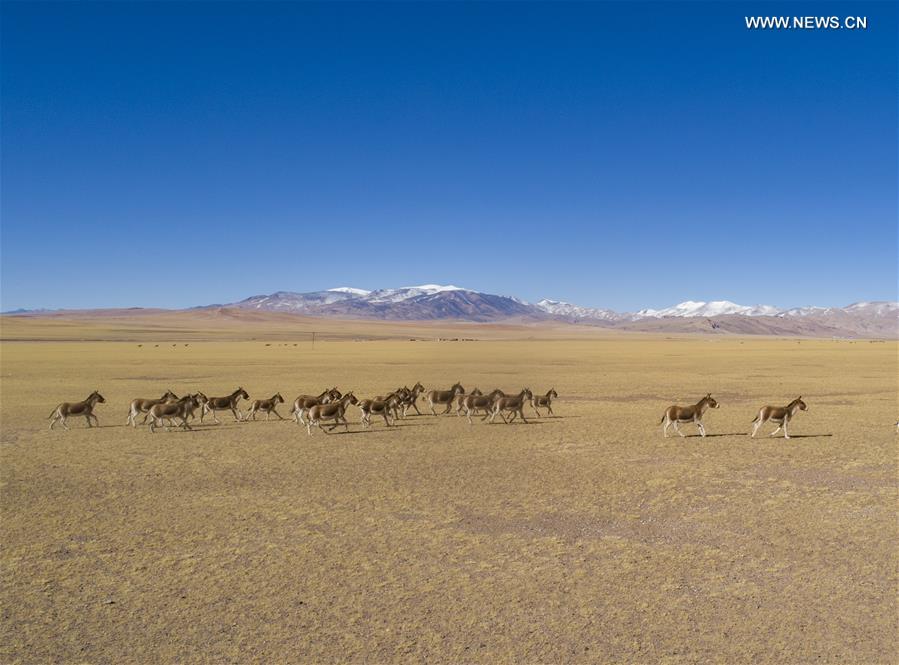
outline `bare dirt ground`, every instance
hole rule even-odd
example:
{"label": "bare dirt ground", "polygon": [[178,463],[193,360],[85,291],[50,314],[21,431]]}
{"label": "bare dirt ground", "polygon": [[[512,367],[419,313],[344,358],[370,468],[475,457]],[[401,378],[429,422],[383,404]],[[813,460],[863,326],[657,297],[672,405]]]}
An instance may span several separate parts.
{"label": "bare dirt ground", "polygon": [[[22,662],[674,662],[893,663],[897,652],[897,347],[896,343],[622,335],[550,332],[495,329],[474,342],[410,342],[411,329],[385,326],[397,338],[363,342],[359,324],[314,345],[285,326],[263,339],[240,341],[234,326],[185,337],[178,328],[80,328],[73,322],[62,335],[56,327],[46,337],[124,339],[132,341],[6,341],[1,344],[0,447],[0,662]],[[422,416],[363,432],[352,407],[350,432],[327,435],[280,421],[197,426],[192,432],[150,432],[124,426],[129,399],[198,390],[217,396],[242,385],[256,399],[279,391],[288,399],[333,385],[365,397],[405,384],[447,387],[458,379],[466,388],[558,390],[557,418],[536,418],[527,424],[468,425],[463,418]],[[693,403],[708,391],[722,404],[705,418],[710,437],[662,438],[658,422],[666,405]],[[793,439],[747,437],[756,409],[765,403],[784,404],[801,393],[810,408],[792,423]],[[97,410],[102,427],[90,429],[73,417],[70,431],[47,431],[47,415],[59,401],[81,399],[96,387],[108,398]],[[19,329],[4,322],[4,338],[41,339],[43,323]]]}

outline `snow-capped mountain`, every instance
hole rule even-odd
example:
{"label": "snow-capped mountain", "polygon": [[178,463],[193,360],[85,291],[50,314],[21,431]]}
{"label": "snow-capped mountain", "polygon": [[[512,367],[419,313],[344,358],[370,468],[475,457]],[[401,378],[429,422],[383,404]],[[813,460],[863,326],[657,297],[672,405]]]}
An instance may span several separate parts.
{"label": "snow-capped mountain", "polygon": [[339,287],[327,290],[303,293],[285,292],[255,296],[230,305],[238,308],[301,313],[313,316],[391,319],[406,320],[455,319],[481,321],[516,318],[546,317],[533,306],[514,298],[483,293],[451,285],[425,284],[397,288],[379,289],[371,291],[353,287]]}
{"label": "snow-capped mountain", "polygon": [[773,306],[763,305],[746,306],[724,300],[707,302],[701,301],[685,301],[674,306],[660,310],[650,309],[642,309],[635,314],[636,318],[689,317],[713,317],[727,315],[760,316],[776,316],[782,311]]}
{"label": "snow-capped mountain", "polygon": [[831,308],[812,306],[800,307],[788,309],[780,312],[777,316],[784,317],[801,317],[825,315],[835,310],[835,308]]}
{"label": "snow-capped mountain", "polygon": [[340,293],[344,293],[355,296],[368,296],[371,292],[366,290],[350,287],[338,287],[336,288],[328,289],[328,292]]}
{"label": "snow-capped mountain", "polygon": [[367,293],[366,299],[372,302],[400,302],[423,295],[431,295],[455,291],[466,291],[468,290],[452,285],[448,285],[424,284],[426,285],[402,287],[395,289],[381,289]]}
{"label": "snow-capped mountain", "polygon": [[341,318],[370,318],[386,320],[461,320],[482,322],[508,320],[556,321],[639,330],[699,332],[704,331],[775,334],[899,336],[899,302],[858,302],[843,308],[827,307],[802,307],[783,309],[768,305],[743,305],[728,301],[686,301],[665,309],[643,309],[633,313],[619,313],[608,309],[588,307],[551,299],[530,303],[515,297],[490,294],[452,285],[424,284],[416,286],[370,290],[346,286],[306,293],[282,292],[252,297],[226,307],[296,313],[311,316]]}
{"label": "snow-capped mountain", "polygon": [[[657,332],[711,333],[899,338],[899,302],[857,302],[845,307],[800,307],[781,309],[768,305],[742,305],[729,301],[686,301],[665,309],[643,309],[633,313],[619,313],[608,309],[582,306],[558,300],[543,299],[533,304],[516,297],[485,293],[452,285],[424,284],[416,286],[370,290],[348,286],[309,292],[280,291],[266,295],[258,295],[227,305],[207,305],[192,309],[220,311],[237,310],[286,313],[325,318],[358,318],[403,321],[449,320],[479,322],[507,321],[572,323],[618,329]],[[5,314],[20,316],[59,316],[59,311],[32,310]],[[131,310],[90,310],[107,314]]]}
{"label": "snow-capped mountain", "polygon": [[857,313],[862,312],[879,316],[883,316],[896,315],[899,311],[899,302],[880,301],[876,302],[862,302],[854,303],[842,309],[849,313]]}
{"label": "snow-capped mountain", "polygon": [[608,309],[593,308],[580,306],[565,302],[546,299],[537,302],[534,306],[551,315],[569,319],[586,319],[595,320],[616,321],[626,317],[623,315]]}

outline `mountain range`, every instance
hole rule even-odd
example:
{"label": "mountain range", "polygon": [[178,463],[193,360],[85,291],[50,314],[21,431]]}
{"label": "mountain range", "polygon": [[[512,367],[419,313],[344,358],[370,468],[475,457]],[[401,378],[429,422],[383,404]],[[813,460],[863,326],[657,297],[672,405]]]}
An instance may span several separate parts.
{"label": "mountain range", "polygon": [[618,312],[608,309],[594,308],[548,299],[530,303],[515,297],[490,294],[451,285],[425,284],[416,286],[370,290],[348,287],[340,287],[314,292],[277,292],[267,295],[257,295],[231,304],[207,306],[296,313],[311,316],[337,318],[369,318],[385,320],[432,320],[453,319],[478,322],[510,320],[529,321],[554,320],[632,330],[700,332],[713,331],[753,334],[796,334],[818,336],[899,337],[899,302],[859,302],[843,307],[807,307],[782,309],[768,305],[742,305],[728,301],[686,301],[664,309],[643,309],[636,312]]}
{"label": "mountain range", "polygon": [[[195,307],[190,310],[226,314],[238,311],[255,312],[254,316],[274,312],[333,319],[373,319],[387,321],[444,321],[532,323],[561,322],[615,329],[663,333],[722,333],[864,338],[899,338],[899,302],[859,302],[843,307],[803,307],[783,309],[767,305],[743,305],[728,301],[686,301],[664,309],[642,309],[635,312],[617,312],[609,309],[588,307],[546,298],[532,304],[516,297],[486,293],[451,285],[424,284],[416,286],[370,290],[348,287],[308,292],[279,291],[268,295],[258,295],[236,302]],[[18,310],[4,314],[16,316],[132,315],[157,311],[131,308],[114,310]]]}

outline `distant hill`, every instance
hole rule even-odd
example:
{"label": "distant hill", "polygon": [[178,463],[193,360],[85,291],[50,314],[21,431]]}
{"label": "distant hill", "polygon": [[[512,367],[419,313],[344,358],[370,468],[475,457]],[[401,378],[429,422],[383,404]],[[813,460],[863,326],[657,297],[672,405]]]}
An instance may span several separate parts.
{"label": "distant hill", "polygon": [[[203,310],[238,310],[295,314],[311,317],[342,319],[372,319],[386,321],[438,321],[499,322],[557,321],[616,329],[652,332],[697,332],[717,334],[749,334],[891,338],[899,338],[899,302],[859,302],[843,307],[802,307],[783,310],[769,305],[743,305],[727,301],[686,301],[661,310],[645,309],[632,313],[587,307],[550,299],[530,303],[515,297],[491,294],[450,285],[425,284],[417,286],[373,290],[345,287],[309,292],[280,291],[266,295],[256,295],[237,302],[202,306],[192,309]],[[16,310],[5,314],[23,316],[44,316],[55,314],[46,310]],[[148,313],[155,310],[92,310],[96,313],[143,311]]]}

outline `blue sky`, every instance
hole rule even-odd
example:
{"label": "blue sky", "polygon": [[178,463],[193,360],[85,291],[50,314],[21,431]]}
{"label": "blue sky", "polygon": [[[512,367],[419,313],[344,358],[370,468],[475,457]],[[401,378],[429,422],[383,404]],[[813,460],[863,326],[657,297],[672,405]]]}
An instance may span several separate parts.
{"label": "blue sky", "polygon": [[[534,300],[546,297],[623,310],[715,299],[786,306],[897,298],[897,16],[895,3],[332,3],[2,3],[2,205],[0,307],[184,306],[233,301],[258,293],[351,285],[370,289],[428,282],[447,283]],[[749,31],[744,15],[867,15],[868,30]]]}

